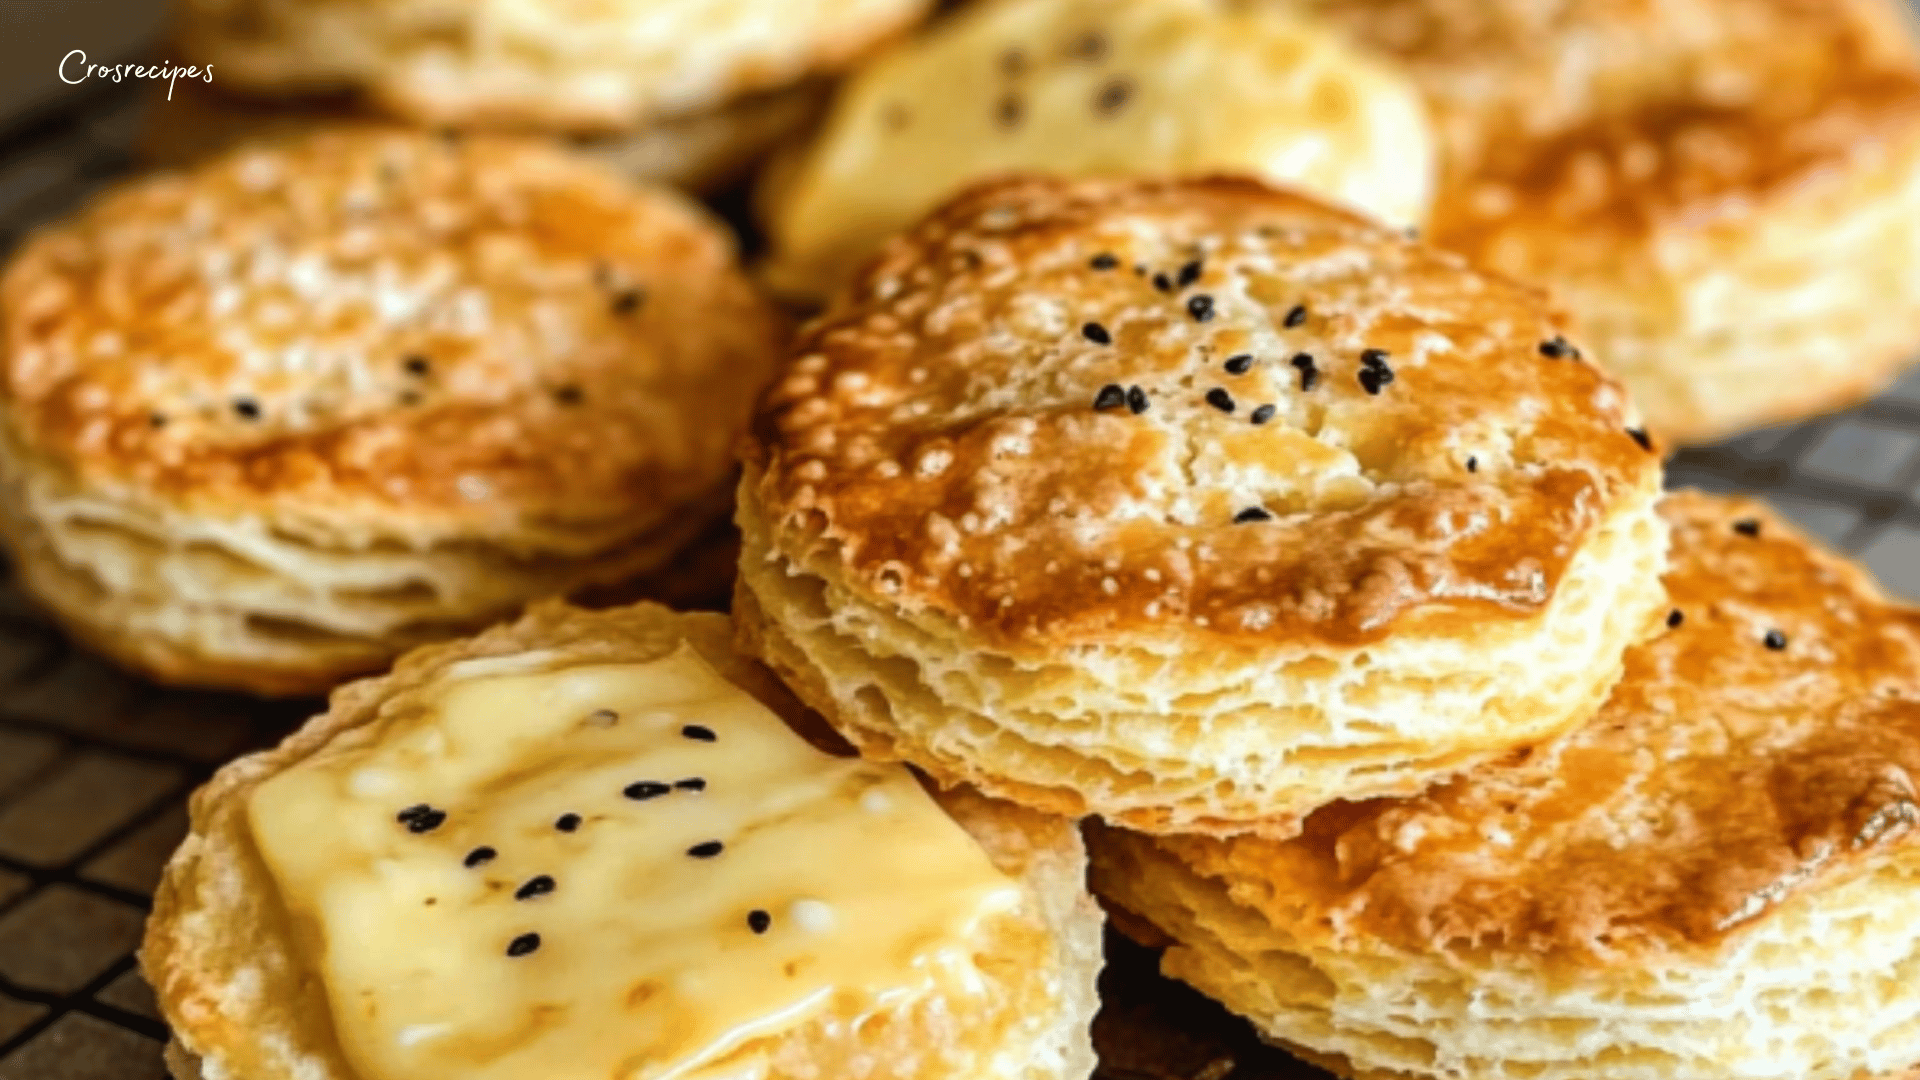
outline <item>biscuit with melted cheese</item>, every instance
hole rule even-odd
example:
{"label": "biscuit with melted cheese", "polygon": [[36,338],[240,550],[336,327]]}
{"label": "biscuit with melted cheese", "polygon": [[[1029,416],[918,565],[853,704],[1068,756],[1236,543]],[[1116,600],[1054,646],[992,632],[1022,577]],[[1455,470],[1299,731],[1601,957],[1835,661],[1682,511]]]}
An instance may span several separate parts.
{"label": "biscuit with melted cheese", "polygon": [[1418,93],[1405,78],[1360,55],[1332,35],[1276,10],[1222,5],[1209,0],[994,0],[959,14],[930,33],[868,62],[849,82],[812,145],[771,171],[763,192],[773,253],[766,274],[777,290],[796,297],[821,300],[884,242],[973,180],[1015,171],[1081,175],[1247,174],[1299,188],[1403,226],[1424,220],[1432,190],[1433,146]]}
{"label": "biscuit with melted cheese", "polygon": [[1447,774],[1574,726],[1604,699],[1625,650],[1662,611],[1658,456],[1619,386],[1579,354],[1538,294],[1348,213],[1249,181],[1073,181],[1030,178],[977,186],[894,243],[796,343],[798,357],[763,402],[738,500],[744,547],[734,613],[744,641],[867,754],[906,759],[937,777],[1064,815],[1098,814],[1146,831],[1290,830],[1305,813],[1335,798],[1411,793]]}
{"label": "biscuit with melted cheese", "polygon": [[632,581],[663,567],[727,510],[734,473],[731,446],[779,355],[783,323],[740,273],[731,237],[695,207],[667,191],[639,189],[599,166],[536,142],[361,131],[238,151],[185,173],[136,180],[25,243],[0,278],[0,529],[25,587],[84,642],[161,681],[285,693],[321,691],[425,641],[454,637],[515,613],[528,599]]}
{"label": "biscuit with melted cheese", "polygon": [[1442,141],[1442,178],[1432,219],[1433,239],[1501,272],[1552,287],[1578,319],[1585,338],[1629,386],[1655,430],[1676,441],[1697,442],[1842,406],[1880,388],[1920,347],[1920,61],[1899,5],[1888,0],[1605,0],[1294,0],[1405,70],[1427,94]]}
{"label": "biscuit with melted cheese", "polygon": [[407,655],[390,675],[342,687],[329,709],[280,746],[225,767],[192,801],[192,832],[166,870],[141,958],[174,1034],[175,1076],[264,1080],[536,1080],[554,1076],[888,1080],[1085,1080],[1093,1066],[1089,1037],[1101,917],[1084,887],[1084,853],[1073,825],[961,791],[931,796],[906,769],[822,752],[800,735],[809,721],[770,674],[730,652],[726,619],[645,605],[594,614],[547,602],[516,623]]}
{"label": "biscuit with melted cheese", "polygon": [[1849,1080],[1910,1075],[1920,1056],[1920,818],[1920,612],[1887,602],[1860,568],[1819,549],[1754,503],[1679,492],[1663,506],[1673,531],[1670,614],[1661,636],[1633,648],[1611,700],[1578,731],[1410,799],[1335,804],[1315,814],[1294,841],[1139,835],[1101,829],[1093,839],[1096,890],[1172,940],[1163,967],[1252,1020],[1264,1034],[1349,1077],[1481,1080],[1724,1080]]}
{"label": "biscuit with melted cheese", "polygon": [[385,115],[418,124],[614,133],[639,129],[662,118],[711,111],[743,96],[793,85],[811,75],[832,73],[927,15],[932,0],[470,0],[450,5],[434,0],[185,0],[176,16],[176,36],[188,62],[213,65],[216,83],[238,91],[275,97],[342,89],[359,91]]}

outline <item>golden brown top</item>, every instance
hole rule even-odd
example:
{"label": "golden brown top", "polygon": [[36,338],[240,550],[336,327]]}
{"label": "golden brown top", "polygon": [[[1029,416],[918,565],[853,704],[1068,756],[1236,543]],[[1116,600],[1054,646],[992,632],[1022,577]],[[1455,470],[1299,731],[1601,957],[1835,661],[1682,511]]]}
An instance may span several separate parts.
{"label": "golden brown top", "polygon": [[1661,104],[1792,110],[1828,82],[1873,70],[1911,70],[1915,50],[1898,5],[1887,0],[1287,0],[1341,28],[1356,41],[1401,63],[1426,93],[1462,170],[1500,142],[1533,141]]}
{"label": "golden brown top", "polygon": [[[1920,79],[1909,72],[1862,72],[1816,97],[1761,110],[1688,101],[1659,102],[1534,142],[1508,142],[1491,145],[1474,175],[1450,185],[1434,223],[1434,243],[1483,256],[1515,274],[1542,274],[1589,258],[1601,260],[1617,257],[1607,248],[1571,242],[1569,233],[1636,243],[1658,229],[1738,225],[1758,204],[1804,187],[1822,172],[1920,138]],[[1504,246],[1517,243],[1538,249],[1531,260]]]}
{"label": "golden brown top", "polygon": [[[1882,0],[1300,0],[1366,45],[1402,63],[1428,96],[1447,152],[1434,241],[1479,255],[1495,243],[1537,242],[1542,266],[1581,258],[1565,237],[1571,231],[1633,239],[1658,226],[1690,227],[1713,221],[1804,184],[1887,140],[1920,135],[1920,63],[1897,4]],[[1526,260],[1510,252],[1495,263],[1514,272],[1535,272]]]}
{"label": "golden brown top", "polygon": [[1020,179],[975,187],[898,241],[803,335],[796,364],[771,392],[758,425],[753,486],[785,552],[827,560],[868,595],[950,616],[1007,647],[1193,631],[1222,638],[1355,642],[1405,630],[1469,633],[1502,614],[1534,614],[1551,596],[1570,557],[1628,493],[1657,484],[1658,462],[1617,385],[1578,357],[1538,295],[1345,213],[1246,181],[1120,182]]}
{"label": "golden brown top", "polygon": [[363,129],[235,153],[185,173],[136,180],[25,244],[0,281],[0,417],[41,464],[157,502],[217,515],[263,514],[326,529],[380,529],[416,538],[515,523],[634,531],[726,478],[730,446],[778,355],[780,324],[738,270],[729,238],[697,210],[669,192],[641,190],[590,163],[529,141],[461,140]]}
{"label": "golden brown top", "polygon": [[1756,504],[1681,492],[1664,504],[1674,534],[1668,629],[1627,654],[1625,676],[1598,716],[1570,736],[1415,798],[1329,807],[1310,818],[1304,837],[1285,843],[1186,839],[1161,842],[1202,874],[1225,879],[1234,897],[1292,930],[1335,941],[1368,935],[1408,949],[1482,949],[1504,954],[1598,956],[1651,949],[1705,947],[1767,915],[1782,899],[1846,874],[1913,838],[1920,759],[1920,612],[1887,603],[1859,568],[1814,547]]}

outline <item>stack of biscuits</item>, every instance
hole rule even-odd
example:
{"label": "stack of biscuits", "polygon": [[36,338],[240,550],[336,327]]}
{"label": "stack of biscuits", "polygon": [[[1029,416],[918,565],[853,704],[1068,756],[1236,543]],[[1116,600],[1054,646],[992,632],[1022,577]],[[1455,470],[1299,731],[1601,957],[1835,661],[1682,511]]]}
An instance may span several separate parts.
{"label": "stack of biscuits", "polygon": [[978,0],[857,64],[816,130],[769,156],[755,190],[766,246],[752,256],[698,204],[547,139],[482,128],[637,124],[838,67],[923,11],[916,3],[428,5],[399,0],[191,0],[184,37],[258,87],[351,86],[358,121],[218,152],[183,171],[139,178],[27,241],[0,278],[0,530],[23,584],[80,640],[160,682],[332,699],[282,746],[229,764],[194,798],[192,827],[159,892],[142,959],[175,1034],[168,1065],[184,1080],[1087,1080],[1105,925],[1298,1059],[1352,1080],[1892,1080],[1920,1068],[1920,616],[1754,501],[1663,487],[1669,449],[1867,394],[1920,343],[1920,51],[1884,1]]}

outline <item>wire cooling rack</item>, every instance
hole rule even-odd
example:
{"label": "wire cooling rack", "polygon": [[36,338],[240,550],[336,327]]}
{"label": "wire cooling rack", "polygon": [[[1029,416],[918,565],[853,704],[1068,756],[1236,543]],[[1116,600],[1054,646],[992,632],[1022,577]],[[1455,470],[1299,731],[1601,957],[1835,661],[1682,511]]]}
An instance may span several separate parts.
{"label": "wire cooling rack", "polygon": [[[165,1029],[132,958],[160,869],[185,829],[185,798],[219,763],[244,750],[270,744],[316,708],[317,702],[262,703],[242,698],[165,691],[140,683],[71,646],[28,605],[0,566],[0,1080],[159,1080]],[[1684,453],[1669,465],[1670,484],[1759,495],[1829,543],[1863,558],[1891,590],[1920,600],[1920,369],[1879,398],[1850,411]],[[1144,951],[1117,943],[1108,979],[1108,1005],[1098,1029],[1106,1060],[1102,1080],[1274,1080],[1320,1076],[1277,1053],[1258,1049],[1247,1030],[1192,993],[1157,981]],[[109,84],[0,131],[0,252],[9,252],[25,230],[61,214],[103,183],[133,167],[129,152],[144,108],[141,91]]]}

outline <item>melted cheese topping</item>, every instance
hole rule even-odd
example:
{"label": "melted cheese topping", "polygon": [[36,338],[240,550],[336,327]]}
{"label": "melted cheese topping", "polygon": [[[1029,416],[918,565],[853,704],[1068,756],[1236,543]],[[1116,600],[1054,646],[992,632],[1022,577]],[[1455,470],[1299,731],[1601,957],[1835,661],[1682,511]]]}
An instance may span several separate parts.
{"label": "melted cheese topping", "polygon": [[380,718],[260,786],[249,805],[253,833],[327,990],[340,1047],[364,1080],[650,1080],[733,1075],[742,1063],[725,1058],[741,1044],[831,1012],[846,1017],[937,985],[966,992],[971,933],[981,920],[1018,902],[1017,887],[903,769],[824,755],[685,647],[661,661],[552,668],[537,654],[456,667],[425,698],[401,699]]}
{"label": "melted cheese topping", "polygon": [[1232,8],[1209,0],[1004,0],[975,6],[862,69],[845,87],[820,137],[774,197],[773,241],[783,269],[800,283],[841,280],[892,234],[907,227],[968,183],[993,175],[1032,172],[1071,176],[1243,173],[1289,185],[1401,225],[1423,220],[1431,195],[1434,152],[1422,102],[1411,82],[1348,49],[1336,36],[1271,7]]}

